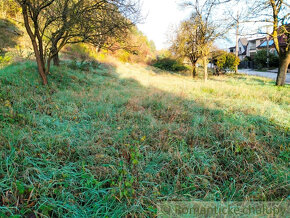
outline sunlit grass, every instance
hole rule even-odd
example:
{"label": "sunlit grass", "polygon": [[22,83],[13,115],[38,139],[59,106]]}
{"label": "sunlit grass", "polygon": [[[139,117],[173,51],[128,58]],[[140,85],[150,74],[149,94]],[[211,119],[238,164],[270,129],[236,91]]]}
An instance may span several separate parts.
{"label": "sunlit grass", "polygon": [[173,75],[162,71],[158,72],[155,68],[151,68],[138,65],[125,65],[119,64],[117,71],[120,75],[121,78],[131,78],[137,81],[145,87],[154,87],[163,91],[177,95],[189,100],[194,100],[208,107],[225,110],[229,112],[241,111],[247,114],[262,115],[266,117],[280,125],[289,126],[290,120],[290,116],[288,116],[288,112],[290,109],[289,103],[290,97],[289,86],[285,88],[274,87],[274,83],[272,80],[265,78],[233,74],[224,76],[214,77],[205,83],[201,78],[194,80],[190,77],[181,76],[177,74]]}
{"label": "sunlit grass", "polygon": [[49,88],[40,85],[35,64],[29,62],[12,65],[0,71],[0,217],[5,215],[77,217],[119,217],[129,215],[153,216],[156,212],[156,202],[164,200],[282,200],[289,196],[289,110],[289,87],[277,88],[272,81],[263,78],[234,75],[213,77],[206,83],[199,79],[193,80],[189,77],[166,73],[147,66],[117,63],[113,66],[101,65],[98,69],[88,72],[73,70],[66,66],[52,69],[52,73],[49,77]]}

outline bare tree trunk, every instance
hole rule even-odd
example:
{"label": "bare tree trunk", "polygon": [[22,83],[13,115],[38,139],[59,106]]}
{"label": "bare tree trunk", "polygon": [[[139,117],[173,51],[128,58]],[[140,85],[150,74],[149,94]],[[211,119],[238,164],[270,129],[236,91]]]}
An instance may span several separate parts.
{"label": "bare tree trunk", "polygon": [[60,62],[59,53],[55,53],[57,54],[53,56],[53,62],[54,66],[60,66]]}
{"label": "bare tree trunk", "polygon": [[35,41],[34,42],[32,41],[33,46],[36,59],[37,65],[38,65],[38,69],[40,76],[42,79],[43,85],[47,85],[48,84],[47,79],[45,72],[45,67],[43,63],[45,62],[42,60],[38,50],[37,49],[37,45]]}
{"label": "bare tree trunk", "polygon": [[219,69],[215,66],[214,68],[213,66],[213,74],[217,76],[221,75],[220,74],[220,73]]}
{"label": "bare tree trunk", "polygon": [[50,69],[52,57],[48,57],[47,62],[46,71],[45,72],[47,76],[50,72]]}
{"label": "bare tree trunk", "polygon": [[57,46],[57,41],[54,41],[54,44],[52,46],[52,50],[51,50],[53,62],[54,66],[59,66],[60,64],[59,54]]}
{"label": "bare tree trunk", "polygon": [[194,79],[197,75],[197,68],[196,63],[198,62],[194,62],[193,64],[192,62],[192,76]]}
{"label": "bare tree trunk", "polygon": [[285,84],[288,68],[290,61],[290,51],[288,51],[285,57],[280,58],[279,70],[276,82],[277,87],[278,86],[284,86]]}
{"label": "bare tree trunk", "polygon": [[208,77],[208,70],[207,65],[208,61],[207,60],[207,56],[204,56],[203,58],[204,72],[204,81],[207,81]]}
{"label": "bare tree trunk", "polygon": [[44,85],[46,85],[48,84],[47,79],[45,72],[45,68],[43,56],[40,53],[39,48],[37,44],[36,38],[31,29],[29,23],[27,7],[25,6],[22,7],[22,12],[24,20],[25,27],[30,38],[32,43],[34,52],[35,54],[36,60],[38,67],[39,74],[41,78]]}
{"label": "bare tree trunk", "polygon": [[38,41],[38,50],[40,57],[40,59],[42,63],[41,63],[43,67],[43,71],[45,72],[45,64],[44,55],[43,46],[43,42],[41,36],[40,36],[38,28],[35,29],[37,39]]}

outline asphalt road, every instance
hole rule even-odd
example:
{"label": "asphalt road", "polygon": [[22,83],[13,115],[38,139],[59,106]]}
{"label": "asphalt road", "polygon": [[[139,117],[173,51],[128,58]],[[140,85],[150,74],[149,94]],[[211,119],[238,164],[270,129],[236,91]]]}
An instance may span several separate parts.
{"label": "asphalt road", "polygon": [[[241,69],[240,68],[239,73],[250,75],[264,77],[272,79],[272,80],[276,80],[277,76],[277,73],[269,72],[264,72],[256,71],[249,69]],[[290,75],[288,72],[286,79],[286,84],[290,84]]]}

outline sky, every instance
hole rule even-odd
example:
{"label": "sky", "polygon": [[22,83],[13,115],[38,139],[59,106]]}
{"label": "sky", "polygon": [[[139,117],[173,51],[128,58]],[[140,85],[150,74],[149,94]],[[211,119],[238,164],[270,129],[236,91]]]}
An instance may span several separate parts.
{"label": "sky", "polygon": [[[143,0],[142,9],[142,14],[144,17],[144,21],[136,26],[150,39],[148,40],[153,40],[158,50],[164,49],[169,47],[168,39],[168,35],[173,28],[177,28],[180,22],[188,18],[192,9],[183,9],[180,5],[181,0]],[[235,39],[232,37],[229,34],[229,40],[217,40],[216,44],[220,48],[224,49],[233,46]]]}
{"label": "sky", "polygon": [[154,41],[156,46],[158,50],[164,48],[168,47],[168,39],[167,35],[169,31],[172,26],[177,26],[182,20],[186,19],[189,15],[189,11],[184,11],[180,6],[179,8],[178,0],[143,0],[142,11],[143,16],[145,17],[143,23],[139,24],[138,23],[138,27],[149,39]]}
{"label": "sky", "polygon": [[[158,50],[169,47],[168,40],[168,35],[173,27],[177,27],[181,21],[187,19],[190,14],[190,9],[184,10],[180,5],[181,0],[143,0],[142,9],[142,13],[144,17],[144,21],[136,26],[150,39],[148,40],[153,40]],[[227,35],[227,40],[221,39],[216,41],[215,45],[222,49],[225,49],[235,45],[235,31],[231,30]],[[252,24],[246,28],[247,30],[252,29],[253,32],[255,32],[256,27]],[[231,9],[234,11],[238,10],[239,6],[237,5]]]}

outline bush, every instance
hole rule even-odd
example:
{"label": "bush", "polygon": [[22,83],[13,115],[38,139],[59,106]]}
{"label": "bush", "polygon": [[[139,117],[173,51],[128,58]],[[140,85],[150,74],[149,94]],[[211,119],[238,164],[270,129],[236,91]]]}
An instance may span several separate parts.
{"label": "bush", "polygon": [[122,50],[119,51],[117,56],[120,61],[124,63],[127,63],[131,61],[131,55],[128,51]]}
{"label": "bush", "polygon": [[177,71],[182,71],[187,70],[187,67],[179,61],[171,58],[161,58],[163,59],[158,59],[154,61],[153,66],[163,70],[172,71],[176,72]]}
{"label": "bush", "polygon": [[101,64],[97,61],[95,60],[79,62],[78,63],[77,59],[73,59],[67,66],[72,69],[74,70],[89,71],[93,70],[99,67],[100,65]]}
{"label": "bush", "polygon": [[9,65],[11,62],[12,57],[5,55],[4,56],[0,56],[0,67],[3,67]]}
{"label": "bush", "polygon": [[89,71],[95,69],[99,67],[100,63],[95,59],[94,54],[92,50],[88,45],[82,44],[76,44],[68,46],[67,46],[65,51],[64,53],[68,59],[73,60],[69,62],[68,67],[74,70]]}
{"label": "bush", "polygon": [[219,70],[225,69],[224,68],[226,61],[226,54],[223,54],[217,57],[217,66]]}
{"label": "bush", "polygon": [[235,68],[240,62],[239,58],[237,58],[234,54],[230,53],[224,53],[217,57],[217,66],[219,70],[223,70],[227,69],[231,70],[235,70]]}
{"label": "bush", "polygon": [[66,47],[64,53],[67,57],[68,58],[74,60],[78,60],[83,63],[87,61],[91,61],[93,58],[90,53],[90,50],[87,45],[83,44],[79,43],[81,44],[76,44],[70,45]]}
{"label": "bush", "polygon": [[235,70],[235,67],[239,65],[240,61],[240,59],[233,54],[231,53],[227,53],[226,62],[226,63],[225,67],[231,70]]}
{"label": "bush", "polygon": [[[263,49],[264,50],[260,50],[255,54],[254,61],[257,67],[257,68],[261,69],[262,68],[266,68],[267,66],[267,50]],[[272,67],[279,67],[279,57],[272,52],[270,52],[269,55],[269,66]]]}

